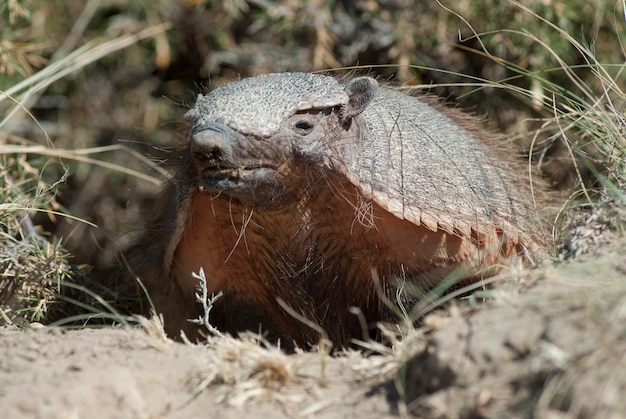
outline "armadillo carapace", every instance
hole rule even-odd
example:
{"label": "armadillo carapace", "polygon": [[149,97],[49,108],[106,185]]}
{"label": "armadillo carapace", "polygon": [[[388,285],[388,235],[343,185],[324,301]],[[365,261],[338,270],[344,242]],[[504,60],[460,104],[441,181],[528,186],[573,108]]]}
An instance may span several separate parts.
{"label": "armadillo carapace", "polygon": [[[371,77],[357,77],[341,83],[333,77],[303,73],[267,74],[231,83],[200,96],[186,116],[191,122],[188,146],[183,153],[181,167],[164,194],[164,205],[133,252],[137,272],[145,281],[158,311],[163,313],[168,333],[193,333],[193,325],[186,320],[198,316],[194,293],[197,281],[191,274],[204,268],[209,293],[223,292],[210,314],[211,323],[223,332],[258,331],[287,348],[317,344],[320,334],[288,313],[285,306],[322,328],[337,345],[363,336],[362,319],[370,326],[381,320],[392,320],[389,302],[419,300],[415,289],[427,290],[461,268],[467,281],[495,274],[514,260],[525,261],[544,249],[543,236],[534,224],[535,212],[523,165],[502,146],[476,128],[478,124],[469,117],[426,100],[378,85]],[[350,307],[358,307],[362,318],[350,312]]]}

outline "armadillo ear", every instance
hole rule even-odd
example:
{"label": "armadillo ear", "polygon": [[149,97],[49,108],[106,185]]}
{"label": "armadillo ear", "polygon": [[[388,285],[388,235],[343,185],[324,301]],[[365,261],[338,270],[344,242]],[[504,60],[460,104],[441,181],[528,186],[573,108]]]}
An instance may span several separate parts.
{"label": "armadillo ear", "polygon": [[370,77],[360,77],[350,80],[344,87],[344,91],[349,95],[349,102],[342,108],[341,113],[342,119],[346,120],[355,116],[363,112],[377,93],[378,86],[378,82],[374,79]]}

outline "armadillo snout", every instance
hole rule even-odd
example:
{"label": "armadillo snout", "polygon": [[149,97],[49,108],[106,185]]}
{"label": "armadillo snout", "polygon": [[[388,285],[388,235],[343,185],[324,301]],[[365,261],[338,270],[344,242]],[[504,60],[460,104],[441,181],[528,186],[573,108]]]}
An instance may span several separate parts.
{"label": "armadillo snout", "polygon": [[255,143],[251,145],[248,137],[224,125],[215,122],[192,128],[188,151],[195,167],[199,192],[218,193],[222,196],[228,196],[250,205],[265,206],[275,205],[278,201],[277,197],[282,195],[285,188],[283,176],[278,172],[272,160],[266,158],[262,153],[262,148]]}
{"label": "armadillo snout", "polygon": [[208,126],[197,128],[192,131],[190,143],[191,153],[195,161],[201,169],[208,169],[218,167],[230,166],[229,162],[232,161],[232,145],[233,139],[231,134],[226,127]]}

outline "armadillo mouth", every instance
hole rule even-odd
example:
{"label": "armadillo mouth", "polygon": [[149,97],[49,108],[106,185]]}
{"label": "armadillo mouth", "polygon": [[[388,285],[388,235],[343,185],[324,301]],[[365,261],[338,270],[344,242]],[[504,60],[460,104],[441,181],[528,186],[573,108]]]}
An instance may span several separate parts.
{"label": "armadillo mouth", "polygon": [[218,165],[209,167],[205,167],[202,171],[202,176],[209,178],[238,178],[243,179],[256,173],[262,173],[263,170],[275,170],[275,168],[269,165],[263,164],[257,164],[259,165],[239,166],[222,166]]}
{"label": "armadillo mouth", "polygon": [[202,191],[217,192],[238,195],[245,191],[252,191],[259,188],[263,189],[263,185],[273,184],[279,176],[275,167],[265,164],[255,164],[243,166],[223,166],[219,165],[202,168],[200,175],[199,189]]}
{"label": "armadillo mouth", "polygon": [[276,172],[275,168],[269,165],[259,164],[260,165],[238,166],[217,166],[205,167],[201,172],[202,183],[209,187],[213,184],[219,184],[224,182],[245,183],[251,181],[257,181],[269,176]]}

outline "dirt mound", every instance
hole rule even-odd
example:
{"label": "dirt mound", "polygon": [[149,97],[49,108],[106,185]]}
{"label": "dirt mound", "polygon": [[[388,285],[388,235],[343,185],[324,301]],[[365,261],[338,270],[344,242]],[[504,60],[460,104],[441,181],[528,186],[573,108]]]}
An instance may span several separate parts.
{"label": "dirt mound", "polygon": [[276,350],[267,350],[253,343],[227,338],[208,346],[189,346],[153,337],[139,330],[101,329],[66,331],[54,329],[23,332],[3,331],[0,336],[3,342],[0,360],[0,401],[4,418],[96,417],[103,418],[132,417],[136,418],[159,417],[177,418],[204,417],[289,417],[321,413],[326,417],[343,417],[351,412],[359,412],[360,417],[385,417],[389,412],[384,394],[369,395],[370,386],[360,382],[355,367],[364,360],[355,354],[349,357],[331,358],[310,353],[288,356]]}
{"label": "dirt mound", "polygon": [[[626,351],[626,285],[624,278],[626,262],[617,254],[595,261],[572,264],[555,269],[546,269],[533,287],[514,300],[504,301],[498,306],[449,320],[442,329],[433,335],[426,353],[419,354],[406,364],[399,375],[404,377],[409,410],[423,417],[583,417],[619,417],[626,412],[626,400],[621,396],[626,390],[626,378],[622,373],[626,365],[624,358]],[[444,382],[432,389],[425,380],[424,373],[443,378]]]}

